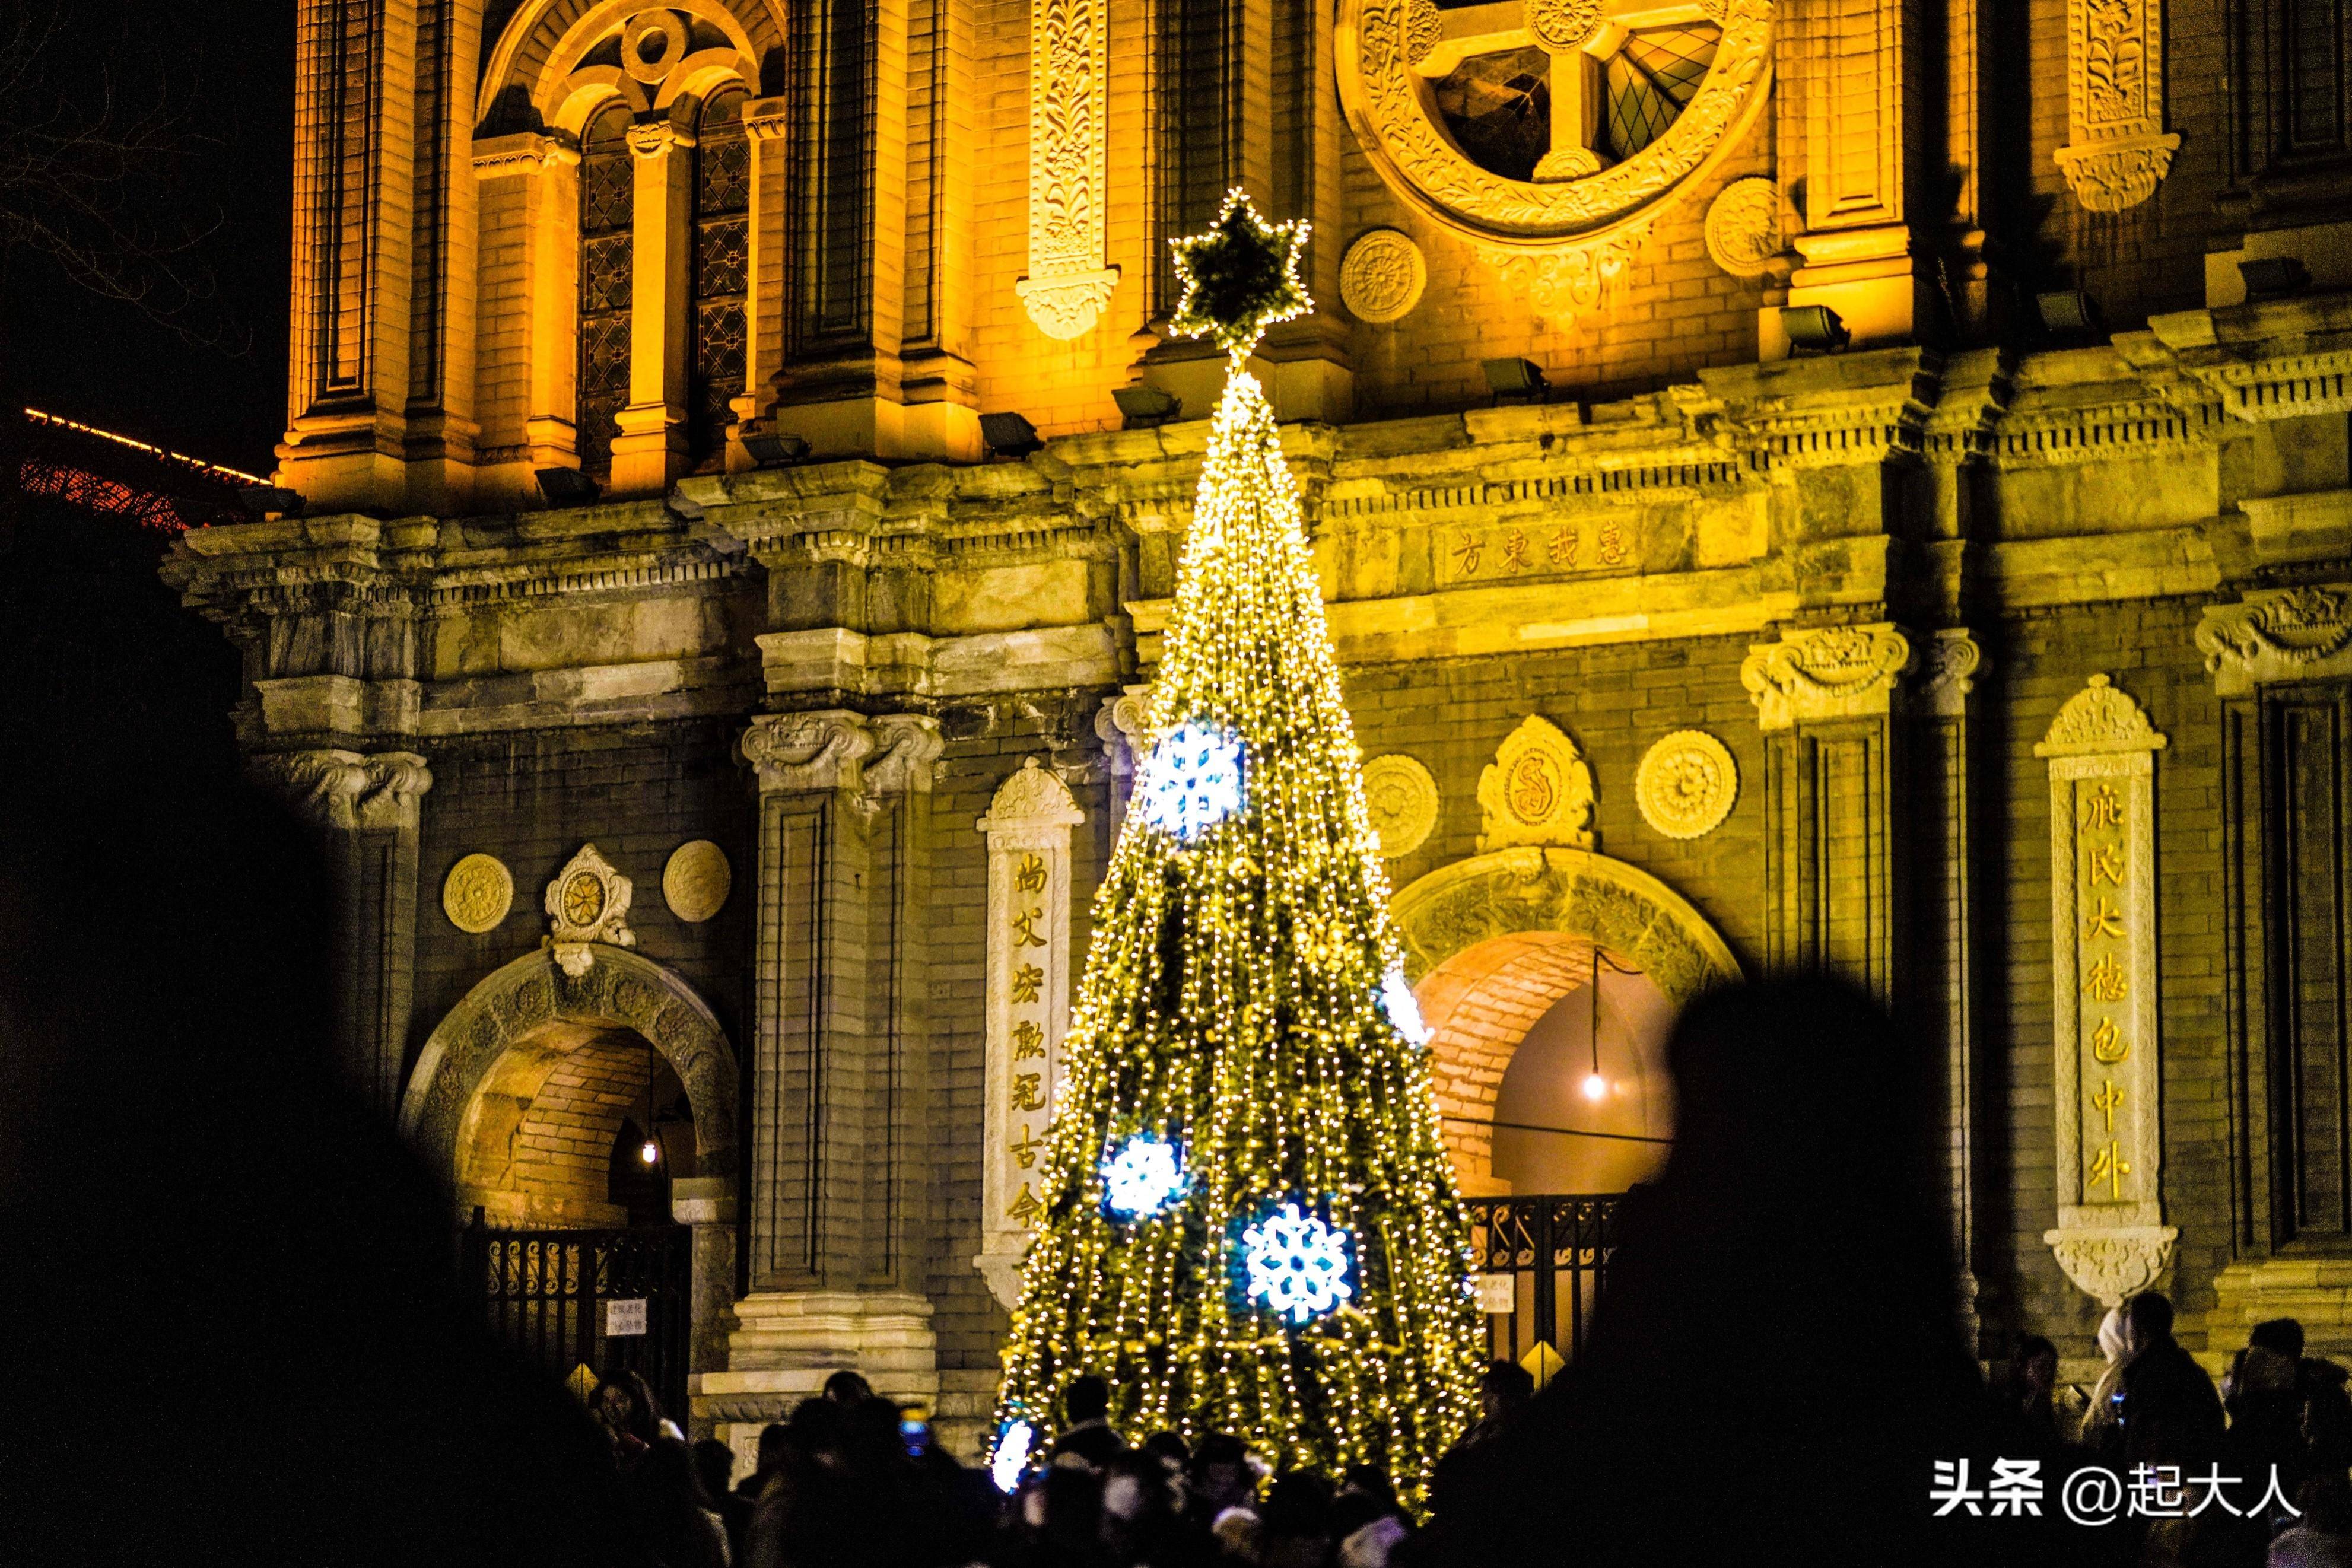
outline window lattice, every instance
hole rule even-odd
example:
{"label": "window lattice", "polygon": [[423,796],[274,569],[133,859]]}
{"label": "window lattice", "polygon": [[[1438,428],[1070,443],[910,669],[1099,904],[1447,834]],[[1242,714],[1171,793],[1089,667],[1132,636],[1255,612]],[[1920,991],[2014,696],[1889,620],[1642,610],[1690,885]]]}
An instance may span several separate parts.
{"label": "window lattice", "polygon": [[576,399],[576,442],[583,471],[603,481],[609,481],[616,413],[628,403],[631,330],[633,171],[625,136],[631,117],[616,104],[597,116],[583,137],[581,162],[579,335]]}
{"label": "window lattice", "polygon": [[1605,65],[1606,134],[1610,154],[1620,161],[1633,156],[1662,136],[1696,95],[1714,59],[1721,35],[1714,27],[1652,29],[1632,35]]}
{"label": "window lattice", "polygon": [[690,418],[692,454],[699,465],[716,465],[723,457],[727,433],[735,417],[732,401],[745,391],[751,180],[750,149],[742,120],[746,94],[734,89],[712,97],[702,112],[696,152],[692,322],[694,340]]}

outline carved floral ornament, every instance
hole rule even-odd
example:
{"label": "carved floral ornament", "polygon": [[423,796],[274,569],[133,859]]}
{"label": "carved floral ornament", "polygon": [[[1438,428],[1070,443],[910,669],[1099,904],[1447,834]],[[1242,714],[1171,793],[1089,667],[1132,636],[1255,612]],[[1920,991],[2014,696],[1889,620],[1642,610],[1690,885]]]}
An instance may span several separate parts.
{"label": "carved floral ornament", "polygon": [[1913,666],[1914,650],[1910,638],[1891,623],[1874,623],[1790,632],[1777,643],[1754,645],[1740,669],[1741,681],[1758,707],[1759,727],[1767,731],[1789,728],[1797,723],[1885,714],[1890,707],[1895,684]]}
{"label": "carved floral ornament", "polygon": [[1408,755],[1395,752],[1370,759],[1363,768],[1363,787],[1369,819],[1378,839],[1381,857],[1389,859],[1400,858],[1423,846],[1434,828],[1442,801],[1433,778],[1424,766]]}
{"label": "carved floral ornament", "polygon": [[1014,285],[1033,323],[1050,339],[1071,340],[1092,329],[1110,298],[1120,271],[1104,264],[1107,166],[1107,0],[1034,0],[1031,9],[1029,274]]}
{"label": "carved floral ornament", "polygon": [[[1482,260],[1506,252],[1534,270],[1573,267],[1578,282],[1549,288],[1556,312],[1564,312],[1615,276],[1659,212],[1702,183],[1706,171],[1736,146],[1769,94],[1773,0],[1528,0],[1440,11],[1432,0],[1340,0],[1335,37],[1340,96],[1353,131],[1385,183],[1417,213],[1481,247]],[[1552,135],[1527,179],[1496,172],[1474,159],[1447,124],[1437,92],[1465,63],[1523,49],[1542,51],[1550,89]],[[1713,37],[1713,56],[1699,83],[1662,132],[1617,162],[1591,128],[1604,123],[1602,68],[1633,39],[1676,29]]]}
{"label": "carved floral ornament", "polygon": [[2249,593],[2241,602],[2207,608],[2194,638],[2221,696],[2247,695],[2260,684],[2339,673],[2338,666],[2352,667],[2352,584],[2310,584]]}
{"label": "carved floral ornament", "polygon": [[1711,831],[1726,820],[1737,800],[1738,783],[1737,765],[1727,747],[1717,737],[1699,730],[1684,730],[1668,735],[1652,746],[1638,767],[1635,780],[1636,803],[1646,823],[1664,836],[1680,840],[1696,839]]}
{"label": "carved floral ornament", "polygon": [[612,867],[592,843],[583,846],[547,886],[543,903],[551,931],[544,942],[565,974],[576,977],[586,973],[595,963],[593,945],[604,944],[625,948],[635,946],[635,936],[624,923],[634,895],[633,882]]}
{"label": "carved floral ornament", "polygon": [[2080,204],[2099,212],[2122,211],[2148,199],[2166,174],[2181,137],[2163,131],[2163,31],[2160,0],[2068,0],[2069,142],[2053,154]]}

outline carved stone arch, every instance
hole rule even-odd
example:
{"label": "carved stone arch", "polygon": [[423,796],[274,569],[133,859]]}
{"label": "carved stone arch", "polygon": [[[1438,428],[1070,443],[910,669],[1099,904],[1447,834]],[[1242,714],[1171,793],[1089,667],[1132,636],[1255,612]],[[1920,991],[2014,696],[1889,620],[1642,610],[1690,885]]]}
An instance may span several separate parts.
{"label": "carved stone arch", "polygon": [[1740,977],[1738,966],[1719,935],[1688,903],[1648,873],[1586,849],[1525,846],[1490,852],[1433,871],[1394,895],[1391,908],[1431,1038],[1433,1087],[1447,1125],[1446,1139],[1465,1189],[1475,1195],[1507,1190],[1494,1181],[1492,1123],[1505,1072],[1527,1031],[1560,999],[1591,981],[1597,948],[1633,967],[1675,1008]]}
{"label": "carved stone arch", "polygon": [[483,78],[482,102],[490,103],[519,86],[551,129],[572,129],[558,123],[557,113],[568,99],[567,85],[581,69],[583,57],[635,15],[652,10],[673,10],[707,24],[727,39],[744,83],[756,90],[761,77],[756,64],[785,41],[785,19],[775,0],[670,0],[657,5],[643,0],[527,0],[509,22],[489,54]]}
{"label": "carved stone arch", "polygon": [[669,1062],[683,1085],[694,1117],[698,1163],[703,1176],[732,1176],[738,1160],[738,1064],[730,1044],[712,1011],[680,977],[646,958],[617,947],[599,947],[594,964],[577,978],[564,974],[546,948],[516,959],[480,981],[450,1011],[431,1034],[409,1080],[398,1119],[401,1131],[436,1169],[455,1170],[465,1115],[491,1070],[509,1049],[553,1027],[630,1030]]}

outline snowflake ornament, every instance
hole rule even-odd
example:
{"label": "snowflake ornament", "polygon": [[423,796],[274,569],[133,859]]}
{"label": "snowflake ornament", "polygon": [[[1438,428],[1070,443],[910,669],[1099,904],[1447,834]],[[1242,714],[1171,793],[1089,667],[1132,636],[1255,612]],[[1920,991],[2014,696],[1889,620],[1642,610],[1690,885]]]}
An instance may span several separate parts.
{"label": "snowflake ornament", "polygon": [[1383,979],[1380,1002],[1391,1025],[1409,1041],[1417,1046],[1426,1046],[1433,1037],[1433,1031],[1426,1026],[1417,1002],[1417,998],[1401,967],[1389,969]]}
{"label": "snowflake ornament", "polygon": [[1263,1301],[1279,1316],[1287,1315],[1297,1325],[1324,1314],[1351,1298],[1347,1233],[1313,1216],[1303,1214],[1296,1202],[1287,1203],[1243,1232],[1244,1260],[1248,1274],[1248,1299]]}
{"label": "snowflake ornament", "polygon": [[1243,747],[1239,737],[1219,727],[1197,721],[1181,727],[1156,743],[1146,759],[1139,790],[1142,816],[1149,824],[1181,840],[1192,840],[1241,808]]}
{"label": "snowflake ornament", "polygon": [[1026,1420],[1015,1420],[1006,1425],[1000,1435],[990,1461],[990,1474],[994,1484],[1000,1491],[1009,1494],[1014,1491],[1027,1465],[1034,1437],[1034,1428]]}
{"label": "snowflake ornament", "polygon": [[1106,1187],[1105,1205],[1115,1218],[1127,1220],[1139,1219],[1164,1209],[1182,1193],[1188,1183],[1174,1145],[1148,1134],[1133,1137],[1102,1163],[1102,1174]]}

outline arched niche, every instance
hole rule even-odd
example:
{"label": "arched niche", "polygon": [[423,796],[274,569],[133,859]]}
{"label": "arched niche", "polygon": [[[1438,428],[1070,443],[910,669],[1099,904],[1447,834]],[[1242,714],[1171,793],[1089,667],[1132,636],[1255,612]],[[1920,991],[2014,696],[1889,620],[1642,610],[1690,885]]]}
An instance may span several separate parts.
{"label": "arched niche", "polygon": [[431,1165],[462,1183],[467,1179],[466,1147],[469,1119],[480,1120],[485,1101],[540,1075],[550,1059],[570,1053],[595,1054],[599,1040],[625,1031],[640,1039],[665,1061],[682,1086],[693,1115],[696,1169],[703,1176],[730,1176],[736,1169],[739,1074],[734,1052],[713,1014],[684,979],[654,962],[620,948],[597,945],[593,965],[576,978],[564,973],[545,948],[516,959],[477,984],[434,1030],[411,1076],[400,1113],[400,1128]]}
{"label": "arched niche", "polygon": [[1497,851],[1438,869],[1396,894],[1391,911],[1406,949],[1406,967],[1432,1034],[1433,1083],[1464,1189],[1475,1196],[1501,1191],[1493,1171],[1494,1115],[1501,1085],[1521,1040],[1555,1004],[1592,980],[1595,948],[1637,971],[1675,1009],[1711,988],[1738,980],[1740,969],[1721,936],[1688,903],[1647,873],[1589,850],[1528,846]]}

